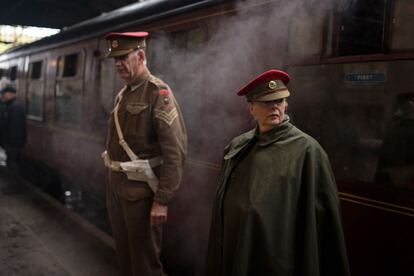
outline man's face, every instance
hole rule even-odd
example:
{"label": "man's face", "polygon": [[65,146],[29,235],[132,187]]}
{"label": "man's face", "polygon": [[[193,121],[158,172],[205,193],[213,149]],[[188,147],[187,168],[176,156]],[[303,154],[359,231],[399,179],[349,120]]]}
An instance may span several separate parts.
{"label": "man's face", "polygon": [[122,56],[114,57],[116,70],[119,77],[126,81],[127,85],[133,82],[140,74],[141,73],[144,60],[143,56],[142,51],[134,51],[130,53]]}
{"label": "man's face", "polygon": [[6,102],[12,98],[14,97],[14,93],[9,92],[5,92],[1,94],[1,100],[2,102]]}
{"label": "man's face", "polygon": [[250,111],[253,116],[258,122],[260,132],[267,131],[275,127],[280,124],[283,120],[285,115],[285,111],[288,104],[285,99],[278,99],[278,100],[263,102],[250,102],[249,105]]}

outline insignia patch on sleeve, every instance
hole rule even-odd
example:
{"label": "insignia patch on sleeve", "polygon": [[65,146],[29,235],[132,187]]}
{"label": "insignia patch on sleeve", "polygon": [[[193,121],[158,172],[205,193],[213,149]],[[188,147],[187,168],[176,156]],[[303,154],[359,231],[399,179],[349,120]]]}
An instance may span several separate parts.
{"label": "insignia patch on sleeve", "polygon": [[173,122],[178,116],[178,113],[176,108],[175,107],[168,111],[167,111],[159,109],[155,109],[154,111],[155,113],[155,117],[163,121],[170,126]]}
{"label": "insignia patch on sleeve", "polygon": [[170,90],[164,89],[160,90],[159,91],[159,95],[164,96],[170,95],[169,94],[170,92],[168,91]]}

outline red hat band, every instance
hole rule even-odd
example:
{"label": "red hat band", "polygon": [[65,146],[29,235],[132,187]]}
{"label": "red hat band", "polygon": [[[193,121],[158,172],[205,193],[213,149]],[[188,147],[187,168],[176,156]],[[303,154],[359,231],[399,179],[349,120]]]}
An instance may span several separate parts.
{"label": "red hat band", "polygon": [[137,49],[142,49],[146,47],[145,39],[149,34],[146,32],[126,32],[124,33],[110,33],[104,36],[107,41],[108,39],[109,47],[107,57],[113,57],[125,55]]}
{"label": "red hat band", "polygon": [[238,92],[237,95],[242,96],[246,96],[248,101],[270,101],[288,97],[290,94],[286,85],[290,79],[289,75],[285,72],[278,70],[268,70],[255,78],[251,81]]}

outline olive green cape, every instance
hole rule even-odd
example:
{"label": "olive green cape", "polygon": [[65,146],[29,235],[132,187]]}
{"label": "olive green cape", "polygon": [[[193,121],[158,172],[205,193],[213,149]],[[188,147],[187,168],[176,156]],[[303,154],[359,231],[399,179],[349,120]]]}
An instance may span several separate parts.
{"label": "olive green cape", "polygon": [[207,276],[314,276],[318,275],[331,276],[349,275],[349,270],[339,211],[339,203],[335,181],[327,155],[315,140],[292,125],[287,118],[283,123],[270,131],[260,134],[254,129],[237,137],[226,147],[222,169],[221,181],[218,187],[216,199],[214,204],[207,259]]}

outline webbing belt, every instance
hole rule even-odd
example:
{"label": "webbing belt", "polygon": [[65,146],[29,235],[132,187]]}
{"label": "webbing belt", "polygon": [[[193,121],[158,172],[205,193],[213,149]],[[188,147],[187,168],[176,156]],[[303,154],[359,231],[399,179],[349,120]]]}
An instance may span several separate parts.
{"label": "webbing belt", "polygon": [[[120,161],[116,161],[110,160],[108,157],[108,168],[114,171],[122,171],[122,169],[120,165],[121,162]],[[154,168],[162,164],[163,162],[162,158],[160,157],[156,157],[154,158],[148,159],[149,162],[151,167]]]}

